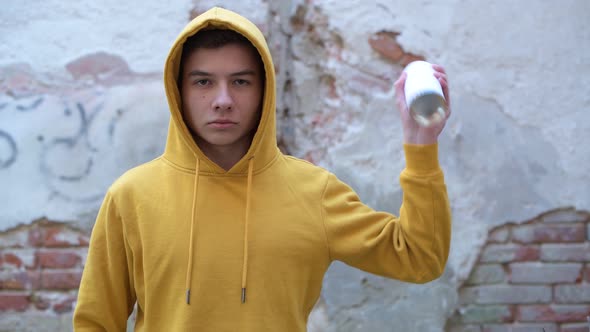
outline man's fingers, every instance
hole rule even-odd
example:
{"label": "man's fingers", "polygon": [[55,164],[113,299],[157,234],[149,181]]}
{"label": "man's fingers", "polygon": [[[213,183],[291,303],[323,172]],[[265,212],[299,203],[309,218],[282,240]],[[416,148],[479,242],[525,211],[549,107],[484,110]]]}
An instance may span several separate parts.
{"label": "man's fingers", "polygon": [[[450,102],[449,85],[447,80],[447,76],[444,72],[436,71],[435,70],[434,75],[436,77],[440,84],[443,91],[443,94],[447,102],[447,105],[450,109]],[[438,67],[442,69],[442,68],[443,67],[439,66]],[[435,66],[437,65],[433,65],[433,67]]]}
{"label": "man's fingers", "polygon": [[404,71],[398,79],[394,84],[396,99],[405,106],[405,94],[404,87],[407,75]]}
{"label": "man's fingers", "polygon": [[447,75],[445,73],[437,72],[436,71],[432,74],[438,79],[441,79],[442,78],[446,80],[447,79]]}
{"label": "man's fingers", "polygon": [[406,71],[405,73],[404,71],[400,76],[396,82],[395,80],[394,87],[396,88],[396,92],[403,90],[403,89],[407,75]]}
{"label": "man's fingers", "polygon": [[438,79],[441,85],[445,99],[447,106],[446,111],[446,115],[447,119],[450,116],[451,112],[451,104],[449,90],[448,84],[446,80],[446,77],[442,77]]}
{"label": "man's fingers", "polygon": [[446,74],[445,68],[440,65],[436,64],[432,64],[433,69],[437,72],[439,72],[445,74]]}

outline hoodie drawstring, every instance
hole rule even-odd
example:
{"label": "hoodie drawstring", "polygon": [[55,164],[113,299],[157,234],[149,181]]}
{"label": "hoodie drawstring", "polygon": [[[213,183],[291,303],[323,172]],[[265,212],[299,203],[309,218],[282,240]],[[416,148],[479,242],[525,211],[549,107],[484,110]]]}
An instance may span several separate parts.
{"label": "hoodie drawstring", "polygon": [[244,255],[243,262],[242,279],[241,302],[244,303],[246,302],[247,273],[248,267],[248,229],[250,209],[251,194],[253,166],[254,162],[254,156],[249,158],[248,167],[247,187],[246,194],[246,207],[245,211],[244,232]]}
{"label": "hoodie drawstring", "polygon": [[[248,171],[246,195],[246,202],[244,226],[244,252],[241,287],[241,302],[246,303],[247,274],[248,268],[248,227],[250,215],[250,207],[254,158],[253,156],[249,158],[248,167]],[[186,304],[190,306],[191,286],[193,267],[194,236],[196,220],[196,208],[198,187],[199,171],[199,159],[196,157],[196,165],[193,192],[193,196],[190,231],[189,248],[186,279]]]}
{"label": "hoodie drawstring", "polygon": [[193,262],[194,240],[194,232],[196,216],[196,208],[198,187],[199,171],[199,160],[200,159],[196,158],[196,165],[194,182],[193,191],[193,197],[191,217],[189,248],[187,269],[186,282],[186,301],[187,305],[190,305],[190,299],[191,289],[190,289],[192,278]]}

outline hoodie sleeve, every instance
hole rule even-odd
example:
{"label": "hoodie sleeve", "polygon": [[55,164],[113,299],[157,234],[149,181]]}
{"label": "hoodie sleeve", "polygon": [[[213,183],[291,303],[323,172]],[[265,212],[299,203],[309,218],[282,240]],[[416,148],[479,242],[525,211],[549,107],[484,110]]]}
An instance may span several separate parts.
{"label": "hoodie sleeve", "polygon": [[74,331],[125,331],[128,317],[132,312],[135,301],[131,275],[132,260],[131,252],[125,242],[125,232],[121,217],[118,212],[111,194],[107,193],[99,212],[91,235],[89,251],[83,273],[73,320]]}
{"label": "hoodie sleeve", "polygon": [[400,175],[400,182],[403,193],[403,200],[398,217],[385,212],[377,212],[362,203],[356,193],[348,186],[330,174],[323,197],[324,219],[331,258],[371,273],[414,283],[424,283],[437,278],[442,274],[448,257],[451,233],[451,213],[442,171],[439,167],[437,153],[439,147],[435,144],[426,146],[412,145],[404,145],[406,160],[406,167]]}

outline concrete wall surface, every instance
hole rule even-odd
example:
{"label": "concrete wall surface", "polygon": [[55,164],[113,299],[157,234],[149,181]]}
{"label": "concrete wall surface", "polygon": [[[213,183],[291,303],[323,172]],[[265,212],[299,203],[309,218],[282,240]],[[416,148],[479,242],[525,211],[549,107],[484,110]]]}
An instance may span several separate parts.
{"label": "concrete wall surface", "polygon": [[[402,196],[397,179],[404,166],[401,127],[391,87],[407,63],[418,58],[444,65],[449,76],[453,114],[439,141],[439,154],[448,187],[453,215],[453,238],[448,266],[442,278],[425,285],[412,285],[366,274],[336,262],[326,276],[322,297],[309,319],[309,331],[449,331],[448,320],[464,324],[452,331],[481,331],[482,326],[457,318],[468,288],[488,287],[473,281],[475,269],[497,273],[514,260],[519,274],[537,264],[511,256],[507,261],[482,262],[482,250],[489,250],[492,233],[506,225],[511,231],[550,213],[565,213],[583,237],[556,237],[567,242],[566,250],[587,249],[590,233],[590,89],[590,2],[585,0],[483,2],[472,0],[419,1],[381,0],[190,1],[108,1],[7,0],[0,10],[0,255],[0,330],[39,331],[43,329],[68,331],[79,272],[83,268],[86,241],[106,189],[125,170],[156,157],[163,152],[169,117],[162,81],[163,64],[173,40],[188,20],[216,4],[237,11],[257,24],[266,36],[275,60],[277,76],[278,141],[282,150],[329,169],[351,185],[369,206],[398,214]],[[575,257],[556,269],[580,276],[566,281],[587,292],[589,257]],[[555,240],[551,236],[527,243],[535,251]],[[501,307],[496,319],[517,319],[509,307]],[[503,246],[519,245],[518,234],[509,233]],[[513,283],[513,272],[499,282]],[[559,300],[549,299],[547,305],[560,305]],[[471,294],[470,303],[481,304]],[[561,328],[551,321],[547,328]]]}

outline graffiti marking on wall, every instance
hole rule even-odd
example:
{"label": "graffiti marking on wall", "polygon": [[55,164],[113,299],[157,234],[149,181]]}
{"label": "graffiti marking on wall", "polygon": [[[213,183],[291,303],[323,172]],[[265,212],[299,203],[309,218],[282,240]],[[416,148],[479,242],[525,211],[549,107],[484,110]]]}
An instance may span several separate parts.
{"label": "graffiti marking on wall", "polygon": [[[44,183],[49,192],[50,199],[59,198],[69,202],[85,203],[99,201],[104,194],[99,182],[90,178],[96,164],[96,154],[100,152],[101,136],[108,137],[112,136],[123,111],[117,108],[115,117],[111,115],[115,109],[104,109],[104,97],[101,92],[80,91],[73,95],[61,96],[35,96],[24,99],[4,99],[0,104],[0,109],[7,120],[3,120],[0,130],[0,177],[2,170],[17,167],[28,158],[23,155],[23,160],[19,160],[19,152],[27,151],[30,159],[32,150],[37,150],[39,154],[35,158]],[[104,114],[106,121],[95,121],[101,112],[108,112]],[[28,138],[32,135],[36,138],[34,145]],[[90,131],[96,136],[91,138]],[[10,182],[15,179],[5,179]]]}
{"label": "graffiti marking on wall", "polygon": [[[18,154],[18,151],[16,143],[12,137],[7,133],[1,130],[0,131],[0,169],[8,168],[15,162]],[[4,145],[6,147],[1,147]]]}
{"label": "graffiti marking on wall", "polygon": [[16,110],[23,112],[31,111],[37,109],[39,105],[40,106],[44,99],[43,97],[39,97],[30,104],[28,105],[16,105]]}
{"label": "graffiti marking on wall", "polygon": [[[91,140],[89,133],[94,125],[100,122],[95,121],[99,113],[106,111],[102,102],[101,96],[85,102],[79,101],[64,102],[63,117],[77,120],[77,131],[72,135],[54,137],[42,146],[40,162],[40,171],[44,176],[46,184],[49,189],[53,198],[60,198],[66,201],[73,201],[82,203],[98,201],[103,197],[103,190],[89,186],[88,190],[81,191],[77,189],[73,191],[67,188],[87,180],[91,175],[96,163],[96,154],[101,151]],[[71,164],[66,167],[54,161],[57,160],[71,160]]]}

